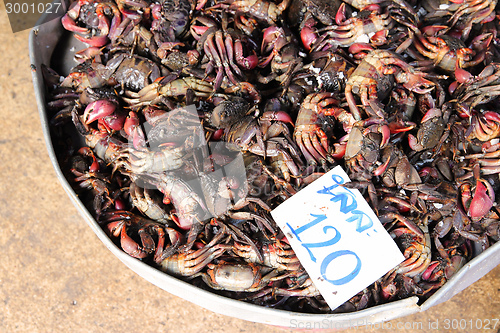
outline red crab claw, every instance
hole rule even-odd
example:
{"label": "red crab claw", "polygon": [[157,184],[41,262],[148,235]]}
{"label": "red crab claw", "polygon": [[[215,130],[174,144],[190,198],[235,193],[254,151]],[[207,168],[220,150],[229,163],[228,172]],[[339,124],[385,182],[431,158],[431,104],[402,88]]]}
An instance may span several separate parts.
{"label": "red crab claw", "polygon": [[384,45],[387,41],[387,37],[389,33],[390,32],[386,29],[385,29],[375,33],[371,38],[370,36],[370,41],[375,45],[380,46]]}
{"label": "red crab claw", "polygon": [[444,33],[449,30],[449,27],[444,25],[432,25],[424,27],[421,30],[424,35],[431,36],[435,36],[441,34],[439,33]]}
{"label": "red crab claw", "polygon": [[389,126],[385,123],[384,123],[382,119],[376,118],[369,118],[364,121],[364,126],[368,127],[365,129],[363,134],[366,135],[371,132],[379,132],[382,136],[380,144],[380,148],[384,148],[386,146],[390,139],[390,130]]}
{"label": "red crab claw", "polygon": [[84,28],[85,27],[80,27],[76,24],[74,20],[79,16],[79,14],[82,2],[80,1],[75,1],[70,7],[67,13],[62,17],[61,22],[64,28],[69,31],[81,33],[89,33],[88,29]]}
{"label": "red crab claw", "polygon": [[353,43],[349,48],[349,53],[353,54],[354,58],[356,59],[360,59],[364,58],[367,54],[373,50],[374,50],[373,46],[367,43]]}
{"label": "red crab claw", "polygon": [[119,198],[116,198],[115,201],[114,205],[116,210],[124,210],[128,207],[127,206],[123,200]]}
{"label": "red crab claw", "polygon": [[[108,35],[110,31],[110,24],[109,20],[103,11],[106,9],[104,4],[102,4],[97,6],[96,11],[98,18],[98,29],[101,34],[91,37],[83,37],[79,35],[75,35],[76,38],[82,42],[88,44],[93,47],[101,47],[106,45],[109,41]],[[116,30],[118,25],[122,22],[119,16],[115,15],[112,21],[112,26],[113,30]]]}
{"label": "red crab claw", "polygon": [[421,178],[427,177],[427,176],[431,177],[435,179],[439,179],[439,174],[437,169],[429,166],[425,167],[423,167],[418,173]]}
{"label": "red crab claw", "polygon": [[477,180],[474,194],[472,198],[468,212],[469,216],[474,219],[480,219],[488,213],[492,207],[495,200],[494,192],[491,187],[486,181],[486,183],[489,188],[486,187],[481,180]]}
{"label": "red crab claw", "polygon": [[211,140],[216,141],[217,141],[221,140],[224,134],[224,129],[221,128],[221,129],[216,130],[213,134],[211,138]]}
{"label": "red crab claw", "polygon": [[83,119],[86,124],[89,124],[96,120],[99,120],[99,125],[104,127],[104,129],[108,131],[115,130],[117,131],[122,129],[125,121],[125,115],[117,109],[116,105],[108,100],[99,100],[91,103],[87,106],[84,112]]}
{"label": "red crab claw", "polygon": [[339,143],[335,143],[333,144],[334,148],[334,150],[330,155],[336,160],[342,159],[345,155],[347,142],[343,142]]}
{"label": "red crab claw", "polygon": [[374,4],[370,4],[360,10],[363,11],[376,12],[378,14],[382,13],[381,12],[381,8],[379,4],[373,3]]}
{"label": "red crab claw", "polygon": [[151,17],[152,16],[154,20],[158,20],[160,19],[162,15],[161,14],[161,5],[159,4],[154,4],[150,6]]}
{"label": "red crab claw", "polygon": [[483,114],[485,118],[489,121],[494,121],[492,122],[500,123],[500,114],[496,112],[492,111],[488,111]]}
{"label": "red crab claw", "polygon": [[217,23],[213,20],[207,17],[201,16],[194,18],[193,20],[190,29],[191,34],[196,40],[200,40],[200,38],[211,28],[215,28],[211,30],[217,29]]}
{"label": "red crab claw", "polygon": [[448,90],[451,95],[453,95],[454,91],[458,88],[459,82],[457,81],[452,82],[449,86],[448,89]]}
{"label": "red crab claw", "polygon": [[394,270],[386,274],[381,280],[380,286],[381,288],[381,292],[380,290],[381,295],[384,300],[388,300],[394,297],[398,290],[398,289],[394,280],[397,274],[398,273]]}
{"label": "red crab claw", "polygon": [[484,113],[479,115],[474,115],[472,120],[473,130],[476,137],[478,139],[481,141],[487,141],[494,138],[498,137],[500,134],[500,115],[496,112],[492,111],[488,111]]}
{"label": "red crab claw", "polygon": [[301,37],[301,40],[304,46],[307,51],[310,51],[314,43],[318,38],[318,36],[314,27],[316,25],[316,21],[312,18],[308,18],[310,19],[306,20],[305,25],[302,29],[300,33]]}
{"label": "red crab claw", "polygon": [[373,173],[374,176],[379,176],[381,175],[386,171],[390,161],[392,160],[389,157],[385,162],[374,170]]}
{"label": "red crab claw", "polygon": [[113,130],[118,131],[122,129],[125,121],[126,119],[126,115],[122,112],[118,112],[118,111],[108,116],[106,116],[98,120],[98,124],[102,126],[109,132]]}
{"label": "red crab claw", "polygon": [[147,257],[148,253],[146,249],[139,246],[139,244],[132,239],[126,232],[126,228],[124,225],[121,229],[120,238],[120,244],[123,250],[128,254],[133,257],[141,259]]}
{"label": "red crab claw", "polygon": [[261,53],[268,51],[273,48],[273,43],[278,39],[280,35],[284,35],[282,29],[276,26],[272,26],[267,28],[266,28],[263,33],[261,49]]}
{"label": "red crab claw", "polygon": [[412,150],[417,150],[419,149],[418,144],[418,140],[414,135],[410,134],[408,136],[408,141],[409,145]]}
{"label": "red crab claw", "polygon": [[489,47],[493,39],[493,34],[491,33],[485,33],[477,36],[472,40],[471,45],[472,49],[477,50],[483,50]]}
{"label": "red crab claw", "polygon": [[184,45],[183,43],[179,42],[162,42],[158,47],[157,52],[157,56],[162,59],[165,59],[171,51],[175,49],[175,47],[183,47]]}
{"label": "red crab claw", "polygon": [[98,172],[100,168],[99,162],[95,156],[94,152],[88,147],[83,147],[78,150],[78,153],[84,156],[91,157],[92,159],[92,163],[89,168],[89,172]]}
{"label": "red crab claw", "polygon": [[135,149],[140,149],[146,147],[145,141],[145,137],[143,132],[140,126],[140,121],[135,112],[131,111],[125,120],[123,127],[125,132],[132,140],[133,145]]}
{"label": "red crab claw", "polygon": [[342,3],[337,11],[335,18],[335,21],[337,25],[341,25],[345,22],[346,18],[345,11],[345,4],[343,1]]}
{"label": "red crab claw", "polygon": [[482,144],[481,149],[483,153],[492,153],[500,150],[500,142],[499,140],[495,138],[496,139],[492,139]]}
{"label": "red crab claw", "polygon": [[133,257],[141,259],[147,257],[148,253],[145,249],[141,248],[126,232],[126,221],[115,221],[107,224],[107,228],[111,235],[116,237],[120,237],[120,244],[122,248],[125,252]]}
{"label": "red crab claw", "polygon": [[434,281],[437,274],[437,273],[433,271],[440,265],[440,262],[438,261],[432,261],[427,268],[422,274],[422,279],[425,280],[429,281]]}
{"label": "red crab claw", "polygon": [[404,78],[403,81],[403,86],[407,89],[419,94],[424,94],[428,93],[434,89],[435,83],[424,78],[425,73],[416,73],[402,72],[398,74],[398,79],[402,74]]}
{"label": "red crab claw", "polygon": [[[144,258],[155,250],[155,243],[151,234],[151,231],[155,231],[158,236],[158,244],[156,248],[155,258],[162,255],[165,242],[165,233],[164,226],[151,220],[137,216],[130,212],[129,211],[106,211],[102,217],[102,222],[108,222],[107,227],[110,234],[116,237],[120,236],[120,243],[123,250],[128,254],[136,258]],[[127,234],[127,226],[134,226],[140,238],[141,246]],[[176,238],[175,234],[172,234],[172,239]],[[169,231],[169,237],[171,234]]]}
{"label": "red crab claw", "polygon": [[391,122],[388,124],[390,131],[390,133],[393,134],[410,131],[411,130],[417,126],[414,122],[399,120]]}
{"label": "red crab claw", "polygon": [[199,40],[199,38],[211,27],[207,26],[198,26],[192,25],[194,26],[191,26],[192,31],[194,32],[193,36],[197,36]]}
{"label": "red crab claw", "polygon": [[110,115],[114,113],[116,109],[116,104],[109,101],[105,99],[101,99],[88,104],[85,110],[83,115],[83,119],[87,125],[97,120]]}
{"label": "red crab claw", "polygon": [[106,45],[109,41],[108,37],[105,35],[91,37],[89,38],[83,37],[79,35],[74,35],[78,40],[89,45],[93,47],[101,47]]}
{"label": "red crab claw", "polygon": [[[467,71],[461,68],[457,66],[455,69],[454,75],[455,75],[456,82],[461,83],[465,83],[469,81],[473,78],[472,74],[471,74]],[[451,87],[453,83],[452,83],[449,88],[451,92],[455,90],[456,88],[456,86]]]}
{"label": "red crab claw", "polygon": [[282,43],[285,42],[283,37],[284,33],[282,29],[276,26],[272,26],[265,29],[263,33],[261,49],[261,53],[263,54],[271,51],[270,55],[263,59],[258,65],[260,67],[265,67],[269,64],[280,48]]}
{"label": "red crab claw", "polygon": [[252,54],[246,57],[245,58],[243,48],[243,44],[240,40],[236,40],[234,43],[234,50],[235,56],[237,63],[245,69],[248,70],[254,69],[258,64],[259,60],[257,54],[252,49]]}
{"label": "red crab claw", "polygon": [[[122,31],[123,33],[123,28],[121,24],[122,20],[120,12],[116,7],[104,4],[97,7],[96,11],[100,19],[102,19],[99,24],[101,33],[103,35],[107,35],[110,39],[114,40],[121,36]],[[108,9],[113,12],[113,17],[110,24],[105,15],[105,11]]]}
{"label": "red crab claw", "polygon": [[128,116],[123,125],[123,129],[124,129],[128,136],[132,138],[132,143],[135,149],[138,149],[146,147],[146,139],[142,130],[139,119],[134,111],[130,111]]}
{"label": "red crab claw", "polygon": [[66,14],[62,17],[61,22],[62,24],[65,29],[72,32],[83,33],[87,33],[89,32],[87,28],[82,27],[78,26],[72,18],[67,14]]}
{"label": "red crab claw", "polygon": [[288,123],[292,126],[294,126],[293,121],[289,114],[287,112],[281,111],[266,111],[268,112],[264,112],[261,118],[264,120],[273,120]]}
{"label": "red crab claw", "polygon": [[450,258],[450,262],[449,262],[444,270],[445,276],[448,279],[452,277],[455,273],[467,263],[467,259],[464,257],[460,255],[455,255]]}
{"label": "red crab claw", "polygon": [[437,117],[441,117],[442,116],[442,112],[440,108],[430,108],[425,114],[421,120],[421,123],[423,123]]}

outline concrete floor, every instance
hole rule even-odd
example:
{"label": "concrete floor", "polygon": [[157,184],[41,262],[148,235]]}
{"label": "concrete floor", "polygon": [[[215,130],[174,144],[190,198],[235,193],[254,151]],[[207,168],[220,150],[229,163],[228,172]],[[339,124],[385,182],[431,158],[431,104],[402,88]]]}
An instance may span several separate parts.
{"label": "concrete floor", "polygon": [[[284,332],[289,330],[240,320],[217,314],[192,304],[152,285],[124,266],[97,238],[71,203],[58,181],[49,159],[44,142],[32,85],[28,52],[28,31],[11,34],[3,6],[0,9],[0,93],[0,204],[1,220],[0,247],[2,255],[0,274],[0,332],[177,332]],[[388,322],[394,327],[409,327],[422,323],[425,329],[430,322],[439,322],[441,332],[448,331],[444,329],[444,321],[453,319],[470,321],[500,319],[500,265],[481,279],[447,302],[436,306],[427,311]],[[378,329],[360,328],[355,332],[374,332]],[[402,329],[397,332],[422,332],[428,330]],[[494,328],[486,332],[500,332],[500,322]],[[448,330],[455,333],[461,330]]]}

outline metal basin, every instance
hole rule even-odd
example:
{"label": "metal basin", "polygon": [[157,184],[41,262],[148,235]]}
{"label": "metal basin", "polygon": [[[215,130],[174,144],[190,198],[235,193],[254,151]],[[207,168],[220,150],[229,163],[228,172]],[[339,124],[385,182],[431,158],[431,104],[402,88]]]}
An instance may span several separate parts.
{"label": "metal basin", "polygon": [[432,296],[420,305],[417,304],[419,300],[416,296],[410,298],[372,307],[361,311],[342,314],[309,314],[272,309],[228,298],[203,290],[154,268],[137,259],[131,257],[118,248],[104,232],[78,197],[64,176],[57,159],[49,126],[49,121],[46,108],[46,91],[40,68],[42,64],[55,68],[60,74],[65,75],[75,64],[72,59],[75,44],[74,38],[69,38],[60,24],[60,20],[56,20],[37,26],[31,31],[29,41],[31,62],[37,70],[32,72],[36,98],[45,140],[51,161],[61,184],[74,204],[89,226],[110,251],[129,268],[149,282],[170,293],[214,312],[249,321],[285,327],[306,327],[343,328],[383,322],[425,310],[449,299],[485,275],[500,263],[500,241],[469,262]]}

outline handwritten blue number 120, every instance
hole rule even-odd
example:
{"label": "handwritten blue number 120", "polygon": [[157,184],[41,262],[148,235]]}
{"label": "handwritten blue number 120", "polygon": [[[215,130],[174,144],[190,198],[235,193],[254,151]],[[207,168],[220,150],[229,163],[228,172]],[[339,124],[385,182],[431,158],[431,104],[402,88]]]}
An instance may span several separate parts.
{"label": "handwritten blue number 120", "polygon": [[[320,267],[320,274],[326,281],[334,285],[342,285],[350,282],[359,274],[361,267],[361,261],[357,254],[349,250],[339,250],[331,253],[322,260]],[[326,277],[326,272],[329,265],[336,259],[346,255],[351,255],[355,257],[357,261],[356,266],[352,272],[339,279],[330,279]],[[323,226],[323,233],[327,234],[328,231],[333,229],[335,233],[334,237],[326,241],[314,243],[303,243],[301,244],[308,252],[312,261],[316,262],[317,260],[310,248],[318,248],[330,246],[336,244],[341,238],[341,234],[334,226]],[[309,214],[316,219],[296,229],[292,228],[287,222],[287,225],[300,242],[302,242],[300,238],[299,234],[320,223],[326,219],[326,215],[320,214],[319,215]]]}

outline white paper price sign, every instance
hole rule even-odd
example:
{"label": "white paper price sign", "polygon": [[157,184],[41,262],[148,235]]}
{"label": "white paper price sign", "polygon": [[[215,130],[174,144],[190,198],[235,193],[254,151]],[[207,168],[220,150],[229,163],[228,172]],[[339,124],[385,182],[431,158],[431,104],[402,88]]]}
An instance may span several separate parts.
{"label": "white paper price sign", "polygon": [[288,239],[297,256],[331,309],[336,308],[381,277],[405,259],[396,244],[384,228],[359,191],[344,187],[340,185],[351,180],[339,165],[271,211],[271,214]]}

